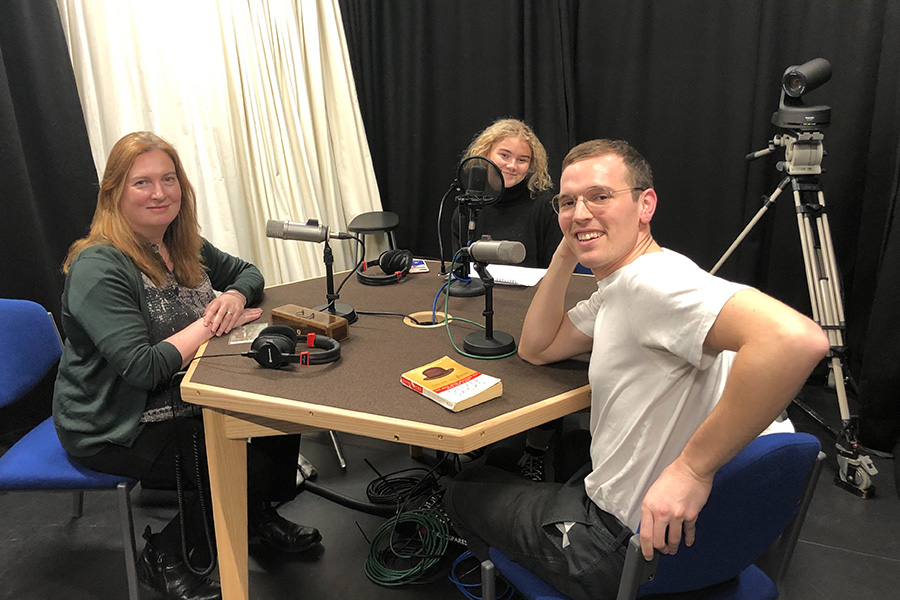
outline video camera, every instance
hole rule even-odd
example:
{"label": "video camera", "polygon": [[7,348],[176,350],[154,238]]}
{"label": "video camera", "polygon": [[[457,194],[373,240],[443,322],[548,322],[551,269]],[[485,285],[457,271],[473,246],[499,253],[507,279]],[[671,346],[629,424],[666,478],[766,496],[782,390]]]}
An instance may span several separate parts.
{"label": "video camera", "polygon": [[831,78],[832,72],[830,63],[822,58],[815,58],[801,65],[788,67],[781,80],[782,89],[778,110],[772,115],[772,123],[781,128],[802,131],[815,131],[825,127],[830,123],[830,107],[825,105],[807,106],[802,102],[802,95],[815,89],[825,83]]}

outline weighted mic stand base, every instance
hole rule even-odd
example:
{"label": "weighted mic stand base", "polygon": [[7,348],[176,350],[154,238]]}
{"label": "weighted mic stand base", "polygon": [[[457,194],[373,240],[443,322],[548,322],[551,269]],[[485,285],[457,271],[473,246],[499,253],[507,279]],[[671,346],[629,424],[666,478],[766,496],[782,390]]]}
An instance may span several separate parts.
{"label": "weighted mic stand base", "polygon": [[313,310],[345,318],[348,322],[348,324],[353,324],[358,320],[358,316],[355,310],[350,305],[341,303],[335,303],[332,309],[329,304],[316,306]]}
{"label": "weighted mic stand base", "polygon": [[515,341],[510,334],[500,331],[493,331],[493,339],[487,339],[484,332],[476,331],[467,335],[464,341],[464,351],[470,354],[487,357],[499,356],[513,352],[516,347]]}
{"label": "weighted mic stand base", "polygon": [[473,279],[466,281],[455,279],[450,282],[447,288],[447,293],[453,297],[477,297],[485,294],[485,288],[483,282],[479,279]]}

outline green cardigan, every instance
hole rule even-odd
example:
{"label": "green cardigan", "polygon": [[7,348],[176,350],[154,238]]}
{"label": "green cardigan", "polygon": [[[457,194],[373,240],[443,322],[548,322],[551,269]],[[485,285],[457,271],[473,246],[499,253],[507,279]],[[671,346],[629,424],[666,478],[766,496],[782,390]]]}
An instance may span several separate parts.
{"label": "green cardigan", "polygon": [[[57,433],[64,448],[73,456],[91,456],[108,443],[129,446],[137,436],[149,391],[166,384],[182,365],[181,353],[169,342],[149,343],[150,320],[141,272],[131,260],[112,245],[87,247],[71,263],[62,298],[61,320],[66,339],[54,390],[53,415]],[[243,294],[250,306],[262,299],[264,279],[255,266],[223,252],[205,240],[200,254],[213,288],[218,291],[233,289]]]}

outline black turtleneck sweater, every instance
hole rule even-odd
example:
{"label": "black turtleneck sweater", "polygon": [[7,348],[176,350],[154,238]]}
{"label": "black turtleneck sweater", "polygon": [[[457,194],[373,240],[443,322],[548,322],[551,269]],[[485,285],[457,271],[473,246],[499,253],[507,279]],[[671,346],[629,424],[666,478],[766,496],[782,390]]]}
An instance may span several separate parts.
{"label": "black turtleneck sweater", "polygon": [[[509,240],[522,242],[526,249],[526,257],[521,266],[545,268],[549,266],[553,254],[562,238],[556,215],[549,204],[554,194],[549,190],[538,192],[532,197],[528,186],[527,176],[522,182],[504,190],[499,201],[479,211],[476,218],[475,241],[485,235],[490,235],[493,240]],[[451,228],[454,253],[459,247],[459,230],[466,231],[468,224],[456,206],[451,223]]]}

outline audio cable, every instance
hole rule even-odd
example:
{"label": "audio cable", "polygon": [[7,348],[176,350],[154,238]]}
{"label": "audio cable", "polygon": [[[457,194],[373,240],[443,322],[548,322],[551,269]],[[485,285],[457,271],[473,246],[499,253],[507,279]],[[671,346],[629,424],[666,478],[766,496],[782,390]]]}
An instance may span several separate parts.
{"label": "audio cable", "polygon": [[[470,591],[471,588],[480,588],[482,584],[481,580],[471,583],[464,582],[468,575],[476,571],[480,571],[480,564],[471,552],[466,549],[454,562],[452,566],[448,577],[465,597],[471,600],[480,600],[483,598]],[[497,600],[508,600],[512,598],[515,589],[504,579],[499,578],[505,585],[504,591],[496,594]],[[457,575],[457,571],[462,564],[469,559],[476,559],[476,565],[461,575]]]}
{"label": "audio cable", "polygon": [[449,530],[447,523],[441,520],[434,510],[415,509],[400,513],[385,522],[374,534],[365,567],[365,573],[370,580],[379,585],[391,587],[417,582],[428,570],[439,562],[447,549]]}
{"label": "audio cable", "polygon": [[[366,490],[367,497],[372,504],[389,504],[397,506],[401,506],[433,492],[439,488],[438,483],[432,472],[420,467],[416,467],[403,470],[383,476],[374,467],[368,460],[364,459],[366,463],[379,477],[371,481]],[[424,472],[424,476],[415,474]]]}
{"label": "audio cable", "polygon": [[[482,359],[500,359],[509,357],[515,355],[517,351],[517,345],[515,345],[511,351],[497,356],[486,356],[471,354],[459,348],[454,340],[449,326],[451,321],[461,321],[485,329],[484,325],[470,320],[458,317],[445,317],[444,322],[448,337],[454,349],[461,355],[469,358]],[[462,250],[456,253],[451,263],[450,279],[440,288],[435,297],[432,308],[432,322],[436,317],[436,310],[437,302],[442,293],[445,295],[444,302],[444,314],[449,316],[449,299],[450,295],[447,288],[452,280],[456,278],[454,271]]]}
{"label": "audio cable", "polygon": [[[445,514],[433,507],[405,510],[410,501],[431,493],[437,486],[434,473],[443,463],[447,455],[439,461],[423,476],[417,482],[407,481],[410,485],[404,498],[400,493],[399,485],[393,492],[403,502],[398,506],[397,514],[385,521],[372,537],[365,566],[365,573],[370,580],[379,585],[393,587],[415,583],[423,583],[422,577],[444,557],[450,540],[448,521]],[[379,474],[379,479],[392,485],[402,481],[396,478],[390,479]]]}

